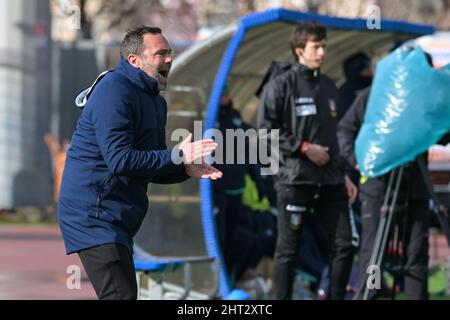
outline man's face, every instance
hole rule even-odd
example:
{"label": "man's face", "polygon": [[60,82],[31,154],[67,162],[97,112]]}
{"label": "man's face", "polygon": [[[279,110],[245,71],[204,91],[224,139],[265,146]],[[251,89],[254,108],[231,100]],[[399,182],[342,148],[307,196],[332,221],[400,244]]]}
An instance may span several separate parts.
{"label": "man's face", "polygon": [[373,76],[373,72],[371,67],[367,67],[360,71],[360,76],[364,78],[372,78]]}
{"label": "man's face", "polygon": [[220,106],[223,107],[228,107],[230,105],[231,99],[228,93],[222,93],[222,95],[220,101]]}
{"label": "man's face", "polygon": [[148,75],[158,81],[158,90],[163,91],[167,88],[168,78],[172,63],[172,50],[170,47],[166,38],[158,34],[145,34],[143,41],[143,51],[139,56],[135,55],[129,55],[128,60],[133,66],[141,69]]}
{"label": "man's face", "polygon": [[315,69],[321,67],[325,60],[326,56],[326,39],[319,41],[314,41],[308,40],[306,43],[305,48],[296,48],[296,52],[299,58],[299,62],[304,65],[311,69]]}

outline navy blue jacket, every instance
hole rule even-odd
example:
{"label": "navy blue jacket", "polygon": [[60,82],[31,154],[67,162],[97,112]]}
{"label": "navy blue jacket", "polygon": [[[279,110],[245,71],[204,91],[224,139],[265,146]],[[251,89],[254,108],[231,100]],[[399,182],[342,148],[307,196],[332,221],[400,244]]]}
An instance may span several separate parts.
{"label": "navy blue jacket", "polygon": [[133,236],[137,233],[148,209],[147,187],[149,182],[160,183],[178,183],[188,179],[183,166],[172,163],[171,154],[172,150],[167,149],[165,141],[165,128],[167,113],[167,106],[165,101],[159,94],[156,80],[150,77],[144,72],[132,66],[125,60],[121,60],[115,71],[109,73],[95,86],[80,117],[68,151],[63,176],[58,207],[59,224],[68,254],[106,243],[117,243],[126,245],[132,253]]}

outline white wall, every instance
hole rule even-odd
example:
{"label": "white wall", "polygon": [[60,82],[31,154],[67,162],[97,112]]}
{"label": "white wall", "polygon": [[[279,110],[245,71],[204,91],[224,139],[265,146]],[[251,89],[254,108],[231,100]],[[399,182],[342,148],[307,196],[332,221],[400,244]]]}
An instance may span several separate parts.
{"label": "white wall", "polygon": [[[35,134],[37,106],[36,101],[35,52],[33,39],[30,31],[34,23],[36,1],[18,0],[0,0],[0,191],[0,209],[8,209],[13,207],[15,199],[20,198],[20,191],[16,182],[19,173],[25,170],[33,171],[35,163],[34,132]],[[40,187],[35,185],[35,190]]]}

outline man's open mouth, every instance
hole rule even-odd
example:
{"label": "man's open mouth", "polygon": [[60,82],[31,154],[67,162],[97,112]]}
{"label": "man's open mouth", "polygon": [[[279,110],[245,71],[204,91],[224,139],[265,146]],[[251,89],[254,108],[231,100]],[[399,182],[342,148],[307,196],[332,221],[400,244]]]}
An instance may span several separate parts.
{"label": "man's open mouth", "polygon": [[167,78],[169,73],[169,71],[162,70],[158,72],[159,74],[160,75],[165,78]]}

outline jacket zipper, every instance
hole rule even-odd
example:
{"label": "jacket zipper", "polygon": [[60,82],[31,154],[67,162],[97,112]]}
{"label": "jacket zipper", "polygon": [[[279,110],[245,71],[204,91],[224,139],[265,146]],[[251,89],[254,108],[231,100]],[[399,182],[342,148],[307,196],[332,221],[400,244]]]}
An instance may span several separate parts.
{"label": "jacket zipper", "polygon": [[100,209],[101,195],[107,184],[111,179],[114,175],[109,175],[107,179],[103,182],[97,195],[96,204],[96,218],[99,218],[100,214]]}

